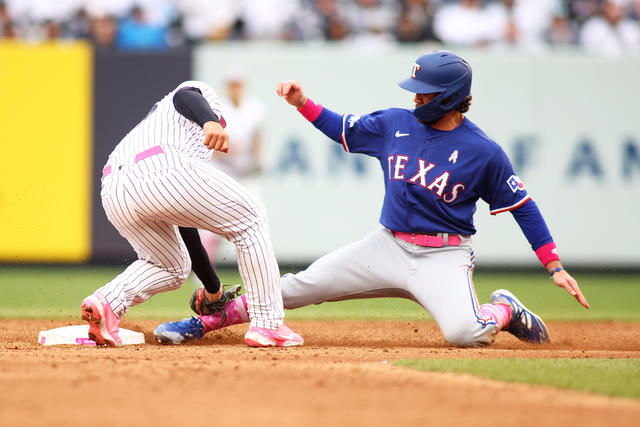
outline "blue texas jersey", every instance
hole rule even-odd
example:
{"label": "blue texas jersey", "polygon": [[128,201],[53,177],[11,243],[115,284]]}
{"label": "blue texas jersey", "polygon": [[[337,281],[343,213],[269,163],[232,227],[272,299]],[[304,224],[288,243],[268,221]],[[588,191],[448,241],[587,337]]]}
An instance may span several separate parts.
{"label": "blue texas jersey", "polygon": [[347,152],[362,153],[378,158],[384,174],[385,194],[380,220],[382,225],[393,230],[404,232],[451,232],[469,235],[475,233],[473,222],[477,199],[481,198],[488,203],[492,214],[515,209],[530,199],[523,183],[514,173],[512,166],[503,149],[467,118],[455,129],[450,131],[440,131],[424,125],[418,121],[410,110],[394,108],[359,116],[346,114],[343,118],[341,141]]}

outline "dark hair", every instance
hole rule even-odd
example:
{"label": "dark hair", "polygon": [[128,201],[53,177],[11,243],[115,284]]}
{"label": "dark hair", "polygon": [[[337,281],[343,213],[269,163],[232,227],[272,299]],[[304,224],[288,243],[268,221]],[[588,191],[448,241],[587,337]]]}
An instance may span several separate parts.
{"label": "dark hair", "polygon": [[458,112],[464,113],[468,112],[470,108],[472,97],[472,96],[468,95],[463,101],[455,110],[460,111]]}

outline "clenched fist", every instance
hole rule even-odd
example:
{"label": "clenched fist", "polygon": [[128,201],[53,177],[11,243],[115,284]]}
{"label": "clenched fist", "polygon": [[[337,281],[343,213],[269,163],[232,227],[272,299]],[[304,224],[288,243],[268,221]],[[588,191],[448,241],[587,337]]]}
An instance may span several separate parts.
{"label": "clenched fist", "polygon": [[210,149],[226,153],[228,152],[229,144],[229,138],[226,132],[220,123],[213,121],[209,121],[204,124],[203,129],[205,136],[203,143],[206,146]]}
{"label": "clenched fist", "polygon": [[282,97],[290,104],[294,106],[299,109],[303,107],[306,103],[307,99],[303,92],[300,82],[293,80],[290,81],[280,82],[277,84],[276,91],[277,94]]}

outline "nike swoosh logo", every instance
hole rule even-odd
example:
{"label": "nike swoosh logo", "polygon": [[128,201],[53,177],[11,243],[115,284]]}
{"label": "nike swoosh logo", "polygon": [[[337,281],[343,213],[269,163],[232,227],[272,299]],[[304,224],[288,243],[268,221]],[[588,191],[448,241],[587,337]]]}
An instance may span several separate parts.
{"label": "nike swoosh logo", "polygon": [[396,131],[395,136],[395,137],[399,137],[408,136],[411,134],[407,133],[400,133],[400,131]]}

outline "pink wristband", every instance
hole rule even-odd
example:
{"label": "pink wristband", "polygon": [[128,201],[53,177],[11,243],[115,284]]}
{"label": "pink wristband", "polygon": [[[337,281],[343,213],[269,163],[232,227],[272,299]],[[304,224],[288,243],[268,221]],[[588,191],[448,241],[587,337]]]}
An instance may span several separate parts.
{"label": "pink wristband", "polygon": [[542,265],[546,267],[548,263],[555,260],[559,260],[558,251],[554,242],[549,243],[544,245],[537,249],[535,252]]}
{"label": "pink wristband", "polygon": [[319,116],[323,109],[322,105],[316,103],[308,97],[303,107],[298,109],[298,110],[308,121],[313,122]]}

